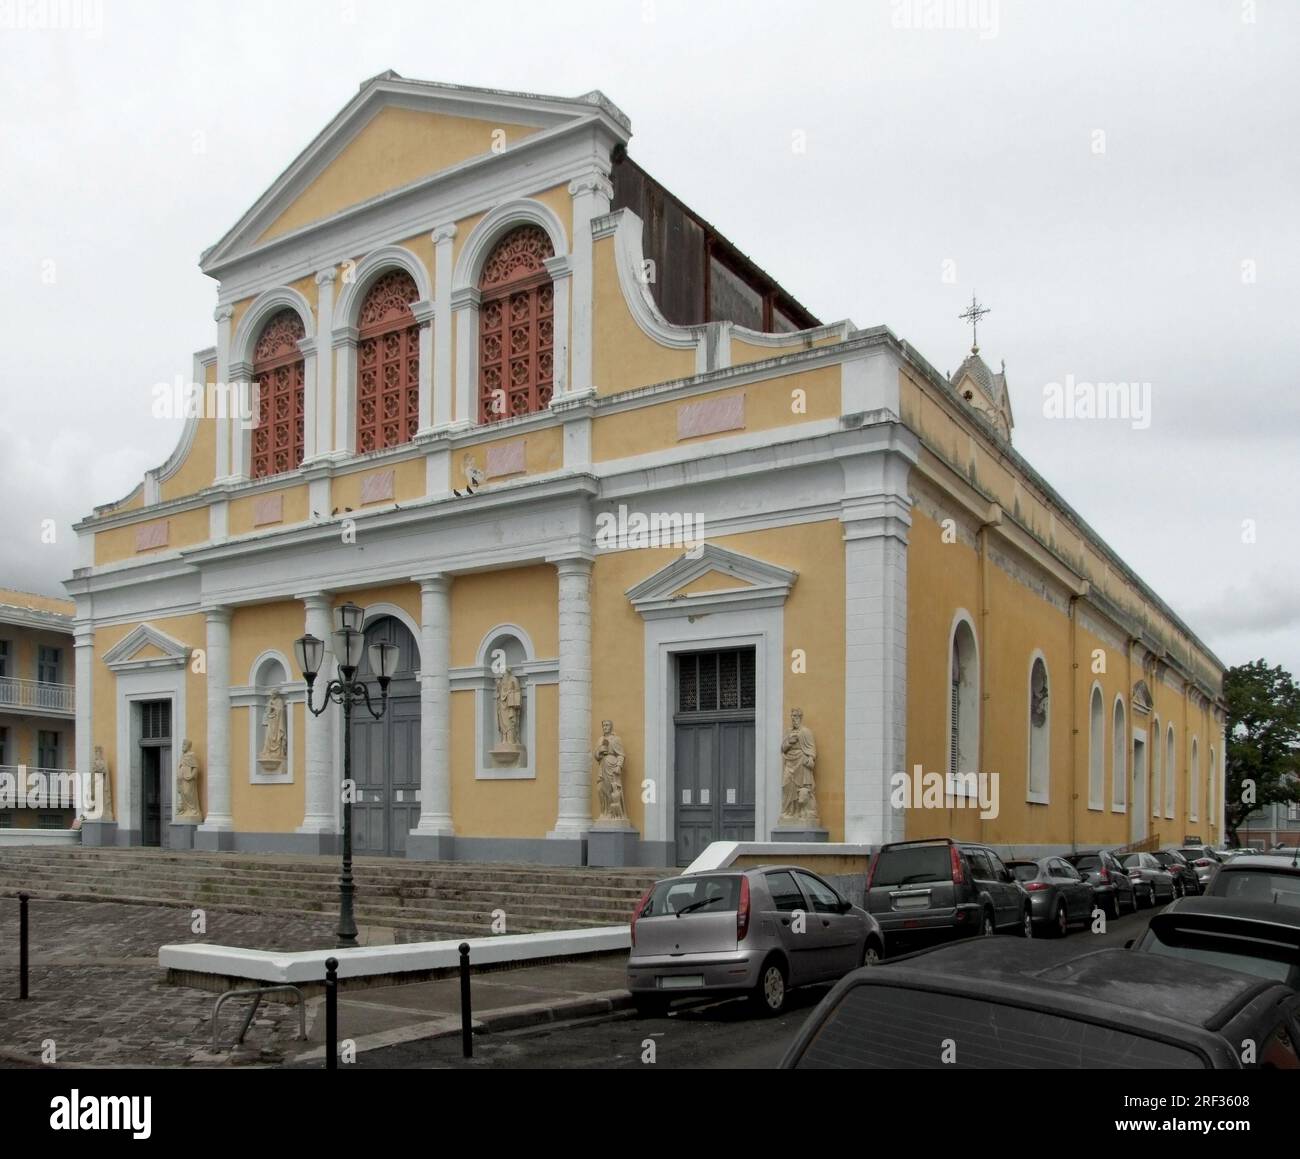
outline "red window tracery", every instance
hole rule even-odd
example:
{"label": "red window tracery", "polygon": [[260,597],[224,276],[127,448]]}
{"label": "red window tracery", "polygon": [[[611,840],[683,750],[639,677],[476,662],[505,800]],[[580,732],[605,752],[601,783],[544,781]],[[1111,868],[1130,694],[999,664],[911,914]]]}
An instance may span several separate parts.
{"label": "red window tracery", "polygon": [[548,405],[552,397],[554,345],[553,284],[543,262],[555,254],[549,238],[542,229],[529,225],[516,228],[501,239],[488,256],[480,280],[480,423],[536,412]]}
{"label": "red window tracery", "polygon": [[358,324],[357,450],[362,453],[409,442],[416,434],[419,418],[419,329],[409,307],[420,295],[411,275],[397,268],[382,275],[369,290],[362,304]]}
{"label": "red window tracery", "polygon": [[294,470],[301,464],[303,456],[304,393],[304,360],[298,343],[305,335],[303,322],[295,310],[287,308],[275,314],[264,326],[254,349],[254,378],[258,388],[259,407],[258,424],[252,432],[251,477],[258,478]]}

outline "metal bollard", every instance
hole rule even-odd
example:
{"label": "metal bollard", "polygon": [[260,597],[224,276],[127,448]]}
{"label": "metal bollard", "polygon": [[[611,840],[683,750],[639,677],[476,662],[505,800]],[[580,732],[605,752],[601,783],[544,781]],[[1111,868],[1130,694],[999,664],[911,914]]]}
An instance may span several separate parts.
{"label": "metal bollard", "polygon": [[326,960],[326,978],[325,982],[326,996],[326,1070],[336,1070],[338,1066],[337,1019],[337,975],[338,959],[331,957]]}
{"label": "metal bollard", "polygon": [[464,942],[459,945],[460,963],[460,986],[462,1029],[462,1049],[464,1058],[471,1058],[473,1053],[472,1040],[472,1024],[469,957],[470,945]]}
{"label": "metal bollard", "polygon": [[28,981],[29,965],[29,922],[28,909],[29,895],[25,893],[18,894],[20,906],[20,960],[19,964],[20,984],[20,999],[27,1000],[29,991]]}

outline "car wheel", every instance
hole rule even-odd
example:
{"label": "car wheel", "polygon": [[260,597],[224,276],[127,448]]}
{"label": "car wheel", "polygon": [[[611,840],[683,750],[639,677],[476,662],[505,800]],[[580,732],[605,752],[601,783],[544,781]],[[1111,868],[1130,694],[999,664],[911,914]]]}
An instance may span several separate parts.
{"label": "car wheel", "polygon": [[1120,916],[1121,910],[1120,902],[1118,894],[1112,894],[1105,899],[1101,907],[1106,916],[1111,920],[1118,920]]}
{"label": "car wheel", "polygon": [[1068,914],[1064,902],[1058,902],[1055,918],[1054,929],[1056,936],[1063,937],[1067,937],[1069,930],[1069,923]]}
{"label": "car wheel", "polygon": [[785,1009],[787,997],[786,973],[778,960],[770,959],[763,966],[758,984],[752,995],[752,1003],[762,1014],[772,1016],[779,1015]]}
{"label": "car wheel", "polygon": [[873,938],[869,938],[865,943],[862,958],[861,965],[867,967],[879,965],[884,958],[884,951],[880,944]]}
{"label": "car wheel", "polygon": [[666,1000],[658,996],[644,995],[635,995],[633,1001],[639,1018],[659,1018],[666,1017],[668,1012],[668,1004]]}
{"label": "car wheel", "polygon": [[1033,927],[1032,912],[1030,908],[1026,908],[1023,913],[1022,921],[1019,930],[1017,931],[1018,935],[1029,940],[1033,938]]}
{"label": "car wheel", "polygon": [[992,936],[996,931],[993,915],[991,911],[984,911],[980,931],[981,936]]}
{"label": "car wheel", "polygon": [[1141,908],[1136,887],[1130,892],[1130,913],[1136,913]]}
{"label": "car wheel", "polygon": [[1152,908],[1155,904],[1155,899],[1154,886],[1150,885],[1147,889],[1144,895],[1144,899],[1141,904],[1141,908]]}

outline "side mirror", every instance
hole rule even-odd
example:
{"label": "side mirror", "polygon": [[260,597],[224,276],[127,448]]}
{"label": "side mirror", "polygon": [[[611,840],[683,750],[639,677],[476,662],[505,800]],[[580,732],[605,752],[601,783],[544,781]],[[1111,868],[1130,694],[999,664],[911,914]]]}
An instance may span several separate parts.
{"label": "side mirror", "polygon": [[1136,939],[1129,939],[1124,943],[1124,948],[1127,950],[1133,948]]}
{"label": "side mirror", "polygon": [[853,907],[853,903],[846,899],[840,898],[838,906],[838,912],[842,914],[850,911]]}

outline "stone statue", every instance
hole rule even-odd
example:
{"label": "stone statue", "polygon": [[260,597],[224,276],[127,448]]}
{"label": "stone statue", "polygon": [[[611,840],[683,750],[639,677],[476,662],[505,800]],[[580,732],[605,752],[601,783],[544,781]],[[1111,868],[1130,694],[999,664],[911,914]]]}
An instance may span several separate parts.
{"label": "stone statue", "polygon": [[498,736],[500,744],[507,746],[519,744],[519,730],[522,700],[519,682],[507,665],[496,681],[496,709]]}
{"label": "stone statue", "polygon": [[269,696],[266,708],[261,722],[264,728],[264,741],[257,761],[268,772],[284,772],[287,759],[287,736],[284,699],[278,690],[273,690]]}
{"label": "stone statue", "polygon": [[816,760],[815,738],[811,730],[803,725],[802,709],[794,708],[791,714],[791,728],[782,740],[781,749],[783,756],[782,799],[781,822],[813,827],[820,825],[813,772]]}
{"label": "stone statue", "polygon": [[110,821],[114,820],[112,794],[112,777],[107,765],[102,746],[95,746],[91,780],[94,797],[91,812],[93,820]]}
{"label": "stone statue", "polygon": [[612,721],[605,719],[602,723],[602,733],[593,756],[598,765],[598,788],[600,807],[599,821],[627,821],[623,794],[622,775],[625,762],[625,752],[620,738],[613,731]]}
{"label": "stone statue", "polygon": [[199,774],[198,761],[189,738],[182,740],[182,752],[177,765],[177,805],[175,820],[189,820],[202,821],[202,815],[199,800]]}

